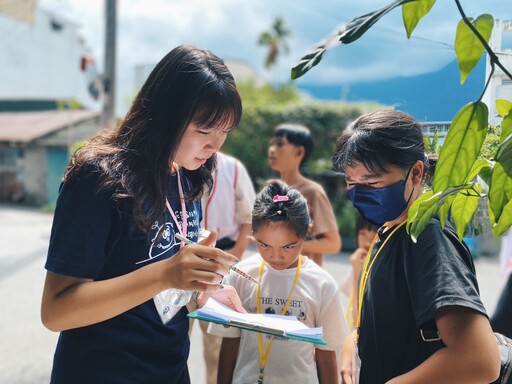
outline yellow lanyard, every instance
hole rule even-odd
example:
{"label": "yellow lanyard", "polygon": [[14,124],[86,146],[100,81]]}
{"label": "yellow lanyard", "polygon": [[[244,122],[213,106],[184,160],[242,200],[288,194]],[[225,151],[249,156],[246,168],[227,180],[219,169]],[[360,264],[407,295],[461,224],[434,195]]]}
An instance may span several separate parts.
{"label": "yellow lanyard", "polygon": [[358,317],[356,327],[359,335],[359,329],[361,324],[362,316],[362,312],[363,296],[365,292],[366,287],[370,272],[380,252],[395,232],[401,227],[406,224],[406,220],[395,227],[389,235],[384,241],[372,259],[371,256],[375,243],[378,237],[378,234],[376,234],[366,257],[361,275],[361,279],[359,287],[358,308]]}
{"label": "yellow lanyard", "polygon": [[[258,382],[259,384],[263,384],[264,371],[267,360],[274,340],[274,336],[271,336],[270,340],[264,352],[263,350],[263,338],[261,333],[258,333],[258,345],[260,360],[260,372]],[[291,300],[297,284],[299,279],[300,272],[302,261],[302,256],[299,256],[298,263],[293,284],[292,288],[286,302],[281,314],[285,315],[290,305]],[[261,293],[260,289],[261,285],[262,276],[265,264],[265,260],[262,260],[259,271],[259,275],[258,282],[260,283],[257,287],[257,313],[261,313],[261,303],[260,301]]]}

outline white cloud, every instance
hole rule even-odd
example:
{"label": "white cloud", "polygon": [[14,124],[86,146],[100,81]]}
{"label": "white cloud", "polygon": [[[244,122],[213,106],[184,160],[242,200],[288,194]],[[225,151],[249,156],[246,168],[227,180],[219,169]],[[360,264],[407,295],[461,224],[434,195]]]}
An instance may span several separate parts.
{"label": "white cloud", "polygon": [[[201,0],[118,0],[118,109],[126,111],[125,99],[133,93],[134,65],[155,63],[177,44],[190,43],[210,50],[222,57],[248,61],[265,77],[280,81],[289,80],[290,70],[308,50],[324,39],[338,25],[352,18],[379,8],[391,0]],[[323,61],[300,81],[305,82],[339,83],[349,81],[381,79],[425,73],[438,69],[454,58],[451,48],[445,46],[453,44],[456,25],[460,18],[453,2],[438,0],[430,14],[420,22],[410,41],[406,41],[400,9],[396,9],[387,15],[358,41],[348,46],[336,47],[327,53]],[[75,21],[83,26],[84,34],[99,62],[103,63],[104,1],[96,0],[40,0],[41,6]],[[278,65],[270,74],[263,70],[264,48],[257,45],[258,34],[269,28],[275,16],[282,16],[293,34],[289,42],[291,49],[290,55],[282,57]],[[487,11],[502,19],[512,19],[512,8],[508,6],[510,0],[469,1],[463,4],[468,16],[475,17]]]}

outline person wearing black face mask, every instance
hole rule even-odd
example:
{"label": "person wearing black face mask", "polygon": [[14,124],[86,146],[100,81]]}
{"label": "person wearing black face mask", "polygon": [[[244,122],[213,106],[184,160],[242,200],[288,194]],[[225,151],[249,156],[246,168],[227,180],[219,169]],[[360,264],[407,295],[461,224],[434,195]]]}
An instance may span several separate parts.
{"label": "person wearing black face mask", "polygon": [[334,167],[345,174],[349,199],[364,218],[380,227],[367,256],[360,280],[357,327],[352,336],[346,339],[342,354],[342,382],[348,384],[401,383],[488,383],[498,379],[500,360],[494,336],[484,307],[481,301],[473,262],[468,249],[458,238],[450,224],[441,225],[439,218],[433,219],[414,243],[404,228],[409,207],[421,195],[426,161],[424,144],[420,126],[412,117],[399,111],[385,110],[362,115],[346,128],[339,137],[333,157]]}

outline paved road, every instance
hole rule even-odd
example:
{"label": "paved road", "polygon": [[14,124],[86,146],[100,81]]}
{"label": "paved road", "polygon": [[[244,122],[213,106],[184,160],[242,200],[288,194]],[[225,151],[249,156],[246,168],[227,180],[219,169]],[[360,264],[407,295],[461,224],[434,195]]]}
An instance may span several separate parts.
{"label": "paved road", "polygon": [[[54,349],[58,335],[45,329],[40,322],[40,301],[45,272],[44,265],[52,220],[52,215],[33,210],[14,207],[0,206],[0,348],[0,383],[19,384],[29,384],[48,383]],[[498,295],[504,283],[504,279],[498,274],[498,262],[496,257],[478,258],[476,263],[483,301],[490,313],[494,310]],[[192,343],[189,364],[193,384],[205,384],[204,364],[202,358],[201,333],[196,326],[191,338]],[[348,270],[347,253],[326,256],[325,267],[339,282]]]}

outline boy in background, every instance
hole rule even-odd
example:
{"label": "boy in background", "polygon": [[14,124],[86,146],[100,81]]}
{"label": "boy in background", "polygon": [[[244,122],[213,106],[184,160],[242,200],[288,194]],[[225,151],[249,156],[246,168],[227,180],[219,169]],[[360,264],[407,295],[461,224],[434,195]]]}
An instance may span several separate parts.
{"label": "boy in background", "polygon": [[311,238],[305,241],[302,253],[321,266],[323,262],[323,254],[340,252],[341,246],[341,239],[332,207],[325,191],[321,185],[305,177],[301,171],[313,148],[313,141],[310,130],[303,125],[292,123],[283,123],[276,127],[268,149],[268,159],[270,167],[280,174],[280,178],[290,186],[296,188],[306,198],[313,225]]}

